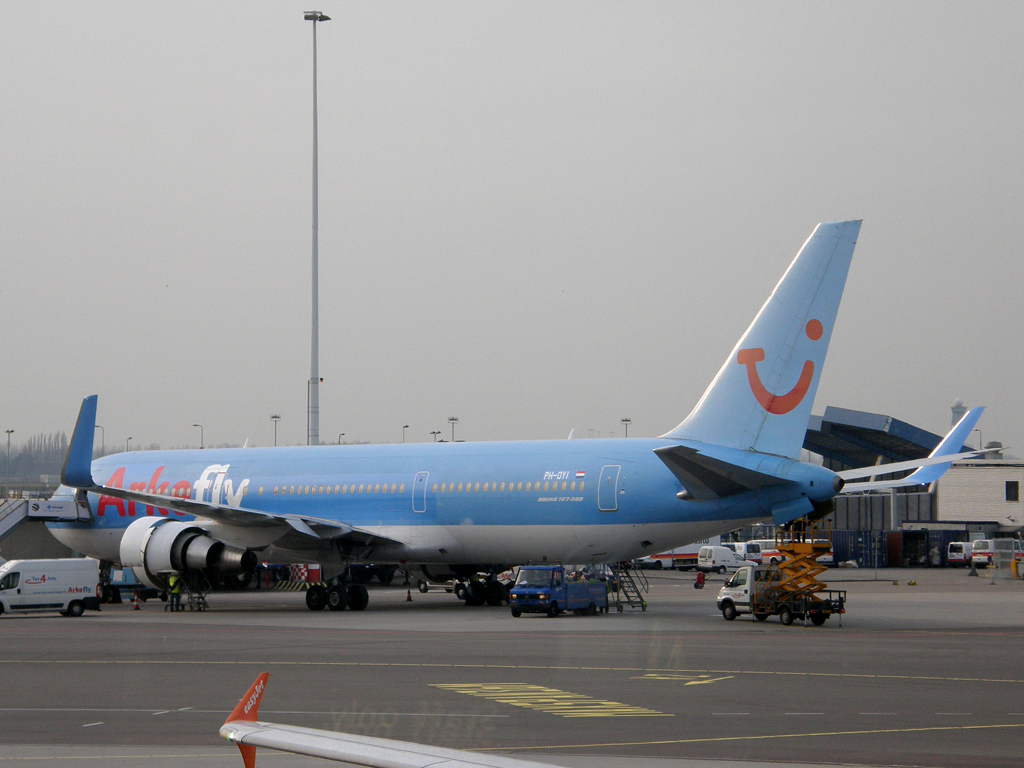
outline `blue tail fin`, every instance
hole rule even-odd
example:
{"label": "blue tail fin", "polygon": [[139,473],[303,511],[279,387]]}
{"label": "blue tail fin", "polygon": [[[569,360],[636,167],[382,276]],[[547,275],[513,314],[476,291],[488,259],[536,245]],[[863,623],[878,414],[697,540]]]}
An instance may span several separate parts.
{"label": "blue tail fin", "polygon": [[861,222],[819,223],[689,416],[665,437],[693,439],[702,442],[794,458],[799,456]]}
{"label": "blue tail fin", "polygon": [[91,488],[94,484],[91,473],[91,468],[97,406],[97,395],[84,398],[62,469],[61,481],[64,485],[75,488]]}

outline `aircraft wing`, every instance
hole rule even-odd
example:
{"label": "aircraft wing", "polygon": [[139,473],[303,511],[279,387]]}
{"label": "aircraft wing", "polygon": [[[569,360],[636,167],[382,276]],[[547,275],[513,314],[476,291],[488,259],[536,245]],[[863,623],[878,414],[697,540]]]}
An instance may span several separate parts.
{"label": "aircraft wing", "polygon": [[785,480],[720,460],[704,454],[693,448],[683,445],[675,445],[668,447],[655,449],[655,453],[673,473],[695,500],[713,500],[767,486],[785,484]]}
{"label": "aircraft wing", "polygon": [[982,414],[984,407],[978,407],[967,411],[961,419],[949,432],[927,458],[890,464],[884,464],[841,471],[836,474],[845,480],[863,477],[870,477],[913,469],[917,470],[904,478],[892,480],[847,483],[842,489],[841,494],[929,484],[937,480],[948,470],[952,462],[963,459],[974,458],[984,450],[961,452],[965,442]]}
{"label": "aircraft wing", "polygon": [[261,673],[220,729],[220,735],[238,746],[246,768],[254,768],[256,746],[373,768],[551,768],[550,764],[545,764],[508,757],[441,748],[401,741],[369,737],[311,728],[256,721],[257,711],[266,688],[268,673]]}
{"label": "aircraft wing", "polygon": [[62,470],[61,482],[69,487],[198,517],[226,525],[247,528],[278,528],[284,536],[294,532],[318,539],[352,539],[364,544],[381,543],[401,543],[385,537],[335,521],[302,515],[285,515],[172,496],[168,496],[96,484],[91,475],[91,463],[97,400],[95,395],[84,399]]}

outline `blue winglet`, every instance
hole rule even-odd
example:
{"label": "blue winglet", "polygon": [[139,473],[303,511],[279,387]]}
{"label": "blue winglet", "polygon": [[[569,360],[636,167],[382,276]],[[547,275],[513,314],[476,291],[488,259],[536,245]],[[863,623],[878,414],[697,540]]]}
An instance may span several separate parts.
{"label": "blue winglet", "polygon": [[75,488],[90,488],[94,486],[91,469],[97,406],[97,395],[84,398],[76,425],[62,469],[61,480],[64,485]]}
{"label": "blue winglet", "polygon": [[[929,456],[934,457],[956,454],[964,450],[965,443],[984,411],[984,406],[970,409],[943,439]],[[951,462],[922,467],[907,477],[907,482],[912,480],[917,484],[929,484],[939,479],[951,466]]]}

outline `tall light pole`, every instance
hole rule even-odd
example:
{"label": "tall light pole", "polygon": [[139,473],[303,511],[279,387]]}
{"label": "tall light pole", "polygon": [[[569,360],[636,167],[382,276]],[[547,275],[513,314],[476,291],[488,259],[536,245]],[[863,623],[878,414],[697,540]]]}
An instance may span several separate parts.
{"label": "tall light pole", "polygon": [[270,417],[274,425],[274,446],[277,447],[277,426],[281,416],[273,413]]}
{"label": "tall light pole", "polygon": [[313,127],[312,186],[312,303],[311,358],[310,378],[308,385],[308,424],[307,445],[319,445],[319,403],[318,342],[318,127],[317,104],[317,58],[316,35],[317,23],[331,19],[319,11],[305,11],[304,20],[313,21]]}
{"label": "tall light pole", "polygon": [[101,456],[105,455],[105,431],[103,426],[99,425],[95,425],[94,429],[99,429],[101,432]]}
{"label": "tall light pole", "polygon": [[130,443],[131,439],[133,439],[130,435],[126,440],[126,452],[130,452]]}
{"label": "tall light pole", "polygon": [[433,442],[437,443],[437,436],[442,433],[439,431],[431,431],[430,433],[433,437]]}
{"label": "tall light pole", "polygon": [[627,417],[620,419],[625,428],[625,437],[628,438],[628,428],[631,423],[631,419]]}
{"label": "tall light pole", "polygon": [[403,444],[405,443],[406,431],[409,427],[410,425],[407,424],[402,426],[402,440]]}
{"label": "tall light pole", "polygon": [[204,447],[204,433],[203,426],[200,424],[194,424],[191,426],[200,428],[201,432],[201,449],[205,448]]}
{"label": "tall light pole", "polygon": [[339,433],[338,444],[339,445],[343,444],[341,438],[347,433]]}
{"label": "tall light pole", "polygon": [[455,433],[455,424],[459,422],[459,418],[453,416],[448,418],[448,422],[451,424],[452,436],[452,442],[455,443],[454,431]]}
{"label": "tall light pole", "polygon": [[14,432],[13,428],[12,429],[5,430],[7,437],[7,462],[4,493],[4,498],[9,497],[10,463],[10,454],[11,436]]}

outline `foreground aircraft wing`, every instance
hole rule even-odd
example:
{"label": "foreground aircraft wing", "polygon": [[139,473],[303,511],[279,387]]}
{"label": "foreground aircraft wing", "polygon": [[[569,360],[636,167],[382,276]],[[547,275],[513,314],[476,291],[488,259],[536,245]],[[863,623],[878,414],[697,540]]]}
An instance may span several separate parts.
{"label": "foreground aircraft wing", "polygon": [[939,479],[949,468],[952,462],[963,459],[973,458],[984,451],[970,451],[964,452],[960,450],[984,411],[984,407],[978,407],[967,411],[961,419],[949,432],[927,458],[890,464],[884,464],[841,471],[837,473],[844,480],[888,474],[913,469],[917,470],[903,478],[893,480],[871,481],[848,483],[841,489],[843,494],[929,484]]}
{"label": "foreground aircraft wing", "polygon": [[267,683],[268,673],[262,673],[244,695],[219,731],[223,737],[237,745],[241,753],[245,768],[254,768],[256,747],[263,747],[281,751],[374,768],[550,768],[550,765],[507,757],[441,748],[401,741],[369,737],[311,728],[256,721],[257,713]]}
{"label": "foreground aircraft wing", "polygon": [[155,494],[96,484],[91,475],[91,462],[97,402],[97,396],[93,395],[84,399],[62,470],[61,482],[69,487],[198,517],[226,525],[247,528],[278,528],[285,534],[293,532],[320,539],[349,538],[366,544],[377,543],[396,543],[391,539],[338,522],[309,516],[285,515],[178,497]]}

